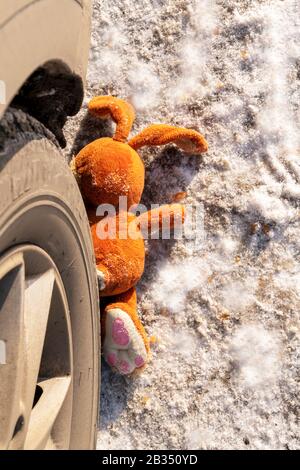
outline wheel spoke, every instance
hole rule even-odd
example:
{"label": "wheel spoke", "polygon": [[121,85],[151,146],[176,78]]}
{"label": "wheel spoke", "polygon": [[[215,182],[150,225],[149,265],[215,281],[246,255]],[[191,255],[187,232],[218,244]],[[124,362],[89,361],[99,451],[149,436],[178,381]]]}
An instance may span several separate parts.
{"label": "wheel spoke", "polygon": [[38,402],[32,411],[31,415],[24,449],[43,449],[51,439],[50,434],[56,419],[63,405],[71,384],[71,376],[66,376],[43,380],[37,384],[42,388],[43,392]]}
{"label": "wheel spoke", "polygon": [[25,348],[25,359],[27,368],[24,386],[24,400],[27,413],[26,421],[28,426],[30,412],[33,404],[43,349],[51,302],[55,277],[54,269],[50,269],[45,272],[37,276],[33,276],[26,279],[25,293],[24,312]]}

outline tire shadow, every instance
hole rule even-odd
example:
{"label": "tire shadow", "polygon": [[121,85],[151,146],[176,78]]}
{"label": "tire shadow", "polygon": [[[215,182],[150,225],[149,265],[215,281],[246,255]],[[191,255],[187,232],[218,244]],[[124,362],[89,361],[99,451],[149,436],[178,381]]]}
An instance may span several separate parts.
{"label": "tire shadow", "polygon": [[100,425],[99,427],[100,431],[105,429],[112,423],[117,420],[127,406],[128,402],[133,398],[134,391],[138,385],[134,379],[125,377],[112,371],[102,357],[101,372],[101,389],[100,398],[99,421]]}
{"label": "tire shadow", "polygon": [[71,156],[77,155],[78,152],[85,146],[95,140],[104,137],[112,137],[113,133],[113,127],[112,123],[110,119],[100,119],[91,115],[88,111],[86,113],[82,120],[78,131],[75,137],[71,150]]}

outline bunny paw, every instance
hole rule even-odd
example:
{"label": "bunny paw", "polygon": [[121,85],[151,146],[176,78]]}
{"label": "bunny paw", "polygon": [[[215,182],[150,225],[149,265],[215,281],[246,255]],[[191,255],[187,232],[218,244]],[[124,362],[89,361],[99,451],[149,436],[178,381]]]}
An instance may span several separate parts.
{"label": "bunny paw", "polygon": [[104,358],[109,365],[118,371],[121,375],[127,375],[144,366],[147,360],[147,351],[143,340],[132,320],[126,312],[118,308],[114,308],[106,311],[105,330],[106,331],[103,349]]}
{"label": "bunny paw", "polygon": [[97,269],[97,274],[98,284],[99,290],[100,292],[105,289],[106,285],[105,279],[105,275],[101,270]]}

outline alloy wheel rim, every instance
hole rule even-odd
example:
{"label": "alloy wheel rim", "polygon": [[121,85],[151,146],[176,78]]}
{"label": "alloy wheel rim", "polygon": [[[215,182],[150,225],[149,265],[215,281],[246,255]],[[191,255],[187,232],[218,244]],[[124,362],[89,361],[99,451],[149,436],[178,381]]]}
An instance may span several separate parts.
{"label": "alloy wheel rim", "polygon": [[63,283],[57,268],[47,253],[37,246],[27,244],[12,248],[0,258],[0,340],[2,347],[2,358],[0,362],[0,401],[8,406],[0,408],[0,449],[41,449],[68,448],[71,434],[73,373],[72,340],[69,310]]}

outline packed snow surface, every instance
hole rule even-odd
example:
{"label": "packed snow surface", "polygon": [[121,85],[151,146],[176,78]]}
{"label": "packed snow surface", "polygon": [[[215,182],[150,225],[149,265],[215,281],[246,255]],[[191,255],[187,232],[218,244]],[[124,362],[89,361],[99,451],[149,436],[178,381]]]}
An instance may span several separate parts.
{"label": "packed snow surface", "polygon": [[142,149],[140,153],[146,165],[146,185],[142,203],[169,203],[177,192],[186,192],[185,204],[203,206],[205,237],[194,240],[149,240],[145,273],[138,286],[139,311],[152,341],[152,360],[145,372],[133,380],[112,373],[103,363],[99,438],[98,449],[295,449],[300,447],[299,411],[300,243],[299,219],[300,181],[300,135],[299,131],[300,65],[300,3],[296,0],[94,0],[91,46],[85,103],[82,112],[68,123],[66,132],[71,155],[96,137],[112,134],[113,126],[86,116],[86,104],[91,97],[100,94],[113,94],[132,101],[138,114],[131,135],[154,123],[168,123],[197,129],[204,134],[209,143],[209,152],[201,157],[185,155],[171,145],[165,148]]}

